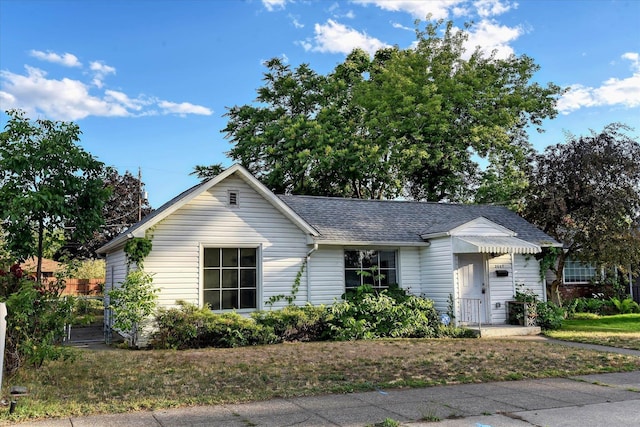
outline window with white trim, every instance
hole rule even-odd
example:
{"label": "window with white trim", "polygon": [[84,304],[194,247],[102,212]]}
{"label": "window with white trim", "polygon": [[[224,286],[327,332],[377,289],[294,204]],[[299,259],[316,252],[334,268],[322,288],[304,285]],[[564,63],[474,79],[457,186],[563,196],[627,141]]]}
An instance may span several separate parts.
{"label": "window with white trim", "polygon": [[583,284],[597,282],[599,278],[599,276],[596,268],[588,264],[575,260],[569,259],[565,261],[563,273],[563,282],[567,284]]}
{"label": "window with white trim", "polygon": [[347,291],[352,290],[362,285],[366,284],[370,285],[376,290],[388,289],[389,285],[397,284],[397,275],[396,250],[344,250],[345,268],[345,287]]}
{"label": "window with white trim", "polygon": [[212,310],[232,310],[257,309],[257,283],[258,279],[257,268],[257,248],[253,247],[227,248],[206,247],[204,251],[203,268],[203,295],[204,303],[209,305]]}

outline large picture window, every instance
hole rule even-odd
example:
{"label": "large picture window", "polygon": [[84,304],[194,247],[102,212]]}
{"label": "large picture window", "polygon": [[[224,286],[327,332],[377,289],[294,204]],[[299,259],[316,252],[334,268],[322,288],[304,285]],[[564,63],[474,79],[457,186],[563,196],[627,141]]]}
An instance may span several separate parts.
{"label": "large picture window", "polygon": [[362,285],[367,284],[378,290],[386,289],[390,285],[397,284],[396,251],[390,250],[345,250],[344,254],[345,262],[345,284],[346,290],[352,290]]}
{"label": "large picture window", "polygon": [[204,303],[208,304],[212,310],[224,310],[253,309],[257,308],[257,248],[204,248],[203,275],[203,285]]}
{"label": "large picture window", "polygon": [[563,274],[564,274],[564,283],[571,284],[582,284],[586,283],[597,282],[599,277],[598,276],[596,268],[590,265],[574,260],[569,259],[565,262]]}

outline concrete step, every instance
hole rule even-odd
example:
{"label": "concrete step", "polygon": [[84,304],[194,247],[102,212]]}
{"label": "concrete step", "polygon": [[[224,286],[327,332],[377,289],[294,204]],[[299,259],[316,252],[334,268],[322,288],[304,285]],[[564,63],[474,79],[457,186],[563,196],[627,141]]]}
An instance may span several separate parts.
{"label": "concrete step", "polygon": [[539,335],[541,332],[541,328],[537,326],[528,327],[511,325],[488,325],[478,328],[469,328],[475,331],[482,338],[500,337],[519,336]]}

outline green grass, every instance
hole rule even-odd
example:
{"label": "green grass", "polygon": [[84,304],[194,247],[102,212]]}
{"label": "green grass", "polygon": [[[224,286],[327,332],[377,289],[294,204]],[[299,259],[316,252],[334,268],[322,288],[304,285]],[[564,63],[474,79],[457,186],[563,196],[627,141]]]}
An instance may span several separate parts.
{"label": "green grass", "polygon": [[550,337],[564,340],[595,344],[612,346],[616,347],[640,350],[640,314],[619,314],[621,315],[601,316],[587,316],[590,318],[569,319],[565,320],[561,329],[556,331],[547,331],[546,335]]}
{"label": "green grass", "polygon": [[3,393],[6,397],[10,386],[19,385],[28,387],[29,395],[21,398],[14,414],[10,416],[8,410],[0,411],[0,423],[61,417],[252,401],[276,398],[397,388],[424,387],[453,384],[569,376],[640,369],[640,358],[626,355],[599,352],[551,344],[518,340],[462,339],[400,339],[368,341],[295,343],[226,349],[204,349],[177,351],[165,350],[138,351],[121,349],[99,350],[76,350],[76,361],[56,361],[47,363],[40,369],[25,368],[15,377],[5,379]]}

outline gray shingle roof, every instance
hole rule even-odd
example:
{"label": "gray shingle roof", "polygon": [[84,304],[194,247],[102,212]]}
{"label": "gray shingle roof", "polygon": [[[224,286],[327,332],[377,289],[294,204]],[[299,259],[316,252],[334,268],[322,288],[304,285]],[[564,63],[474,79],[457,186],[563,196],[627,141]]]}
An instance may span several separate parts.
{"label": "gray shingle roof", "polygon": [[555,240],[527,221],[505,207],[486,205],[473,205],[434,203],[409,201],[371,200],[307,196],[279,195],[278,197],[320,233],[320,240],[367,242],[404,242],[413,243],[422,242],[420,235],[445,232],[482,216],[516,233],[518,238],[541,246],[559,245]]}

